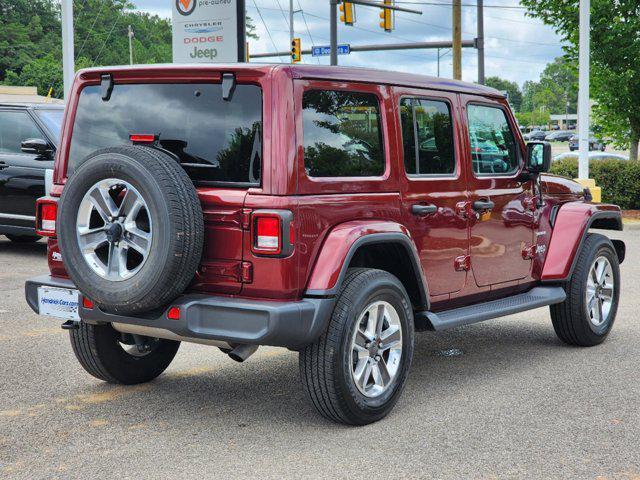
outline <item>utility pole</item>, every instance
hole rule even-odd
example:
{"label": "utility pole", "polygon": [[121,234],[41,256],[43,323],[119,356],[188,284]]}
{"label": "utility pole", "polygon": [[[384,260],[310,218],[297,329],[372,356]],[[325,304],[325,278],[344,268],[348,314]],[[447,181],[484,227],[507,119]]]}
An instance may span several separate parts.
{"label": "utility pole", "polygon": [[453,7],[452,11],[453,23],[453,78],[460,81],[462,77],[461,58],[462,52],[461,42],[462,44],[461,25],[461,0],[453,0]]}
{"label": "utility pole", "polygon": [[442,58],[448,54],[451,49],[449,47],[444,53],[440,54],[440,52],[441,48],[438,48],[437,51],[438,54],[437,59],[437,76],[440,77],[440,62],[441,58]]}
{"label": "utility pole", "polygon": [[330,65],[334,66],[338,65],[337,38],[337,20],[338,0],[330,0]]}
{"label": "utility pole", "polygon": [[295,35],[294,28],[294,4],[293,0],[289,0],[289,25],[290,39],[290,43],[292,43]]}
{"label": "utility pole", "polygon": [[589,91],[590,85],[589,81],[590,67],[590,0],[580,0],[579,15],[579,88],[578,111],[579,145],[579,173],[578,178],[584,180],[589,178],[589,136],[590,122]]}
{"label": "utility pole", "polygon": [[63,64],[63,80],[64,97],[67,101],[69,94],[75,73],[74,58],[74,41],[73,18],[73,5],[72,0],[62,0],[61,5],[62,34]]}
{"label": "utility pole", "polygon": [[129,49],[129,53],[130,65],[133,65],[133,53],[132,40],[134,37],[134,33],[131,25],[128,25],[128,31]]}
{"label": "utility pole", "polygon": [[485,65],[484,42],[484,30],[483,7],[483,0],[477,0],[477,42],[478,64],[478,83],[484,86],[485,82]]}

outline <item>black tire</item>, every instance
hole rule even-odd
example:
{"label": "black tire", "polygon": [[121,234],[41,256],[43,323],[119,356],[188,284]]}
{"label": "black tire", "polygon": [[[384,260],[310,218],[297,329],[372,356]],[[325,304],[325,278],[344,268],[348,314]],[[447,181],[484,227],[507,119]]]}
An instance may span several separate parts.
{"label": "black tire", "polygon": [[102,325],[92,325],[81,322],[78,329],[70,331],[71,344],[76,357],[83,368],[90,374],[99,379],[110,383],[130,385],[148,382],[160,375],[168,367],[175,356],[180,345],[178,341],[159,339],[155,340],[152,350],[142,355],[134,355],[126,351],[120,343],[123,336],[108,324]]}
{"label": "black tire", "polygon": [[[554,329],[558,337],[564,342],[570,345],[583,346],[596,346],[605,340],[614,324],[618,306],[620,290],[620,274],[618,256],[610,240],[601,234],[589,233],[586,238],[578,255],[577,261],[569,282],[564,285],[567,296],[565,301],[550,307],[551,316]],[[588,310],[586,297],[588,276],[594,261],[601,257],[605,257],[609,262],[611,267],[614,287],[611,306],[607,318],[601,325],[597,326],[591,321],[591,316]]]}
{"label": "black tire", "polygon": [[[65,256],[65,266],[72,280],[82,292],[104,310],[123,315],[145,312],[165,305],[182,293],[192,279],[201,259],[204,237],[203,215],[195,187],[186,173],[172,157],[156,149],[140,146],[123,146],[99,150],[89,156],[67,182],[60,201],[58,218],[60,247]],[[132,277],[118,281],[108,279],[95,272],[83,256],[77,239],[76,224],[80,205],[86,193],[99,181],[113,178],[128,182],[140,193],[147,205],[152,222],[151,232],[153,236],[149,253],[141,267]]]}
{"label": "black tire", "polygon": [[[335,422],[353,425],[364,425],[380,420],[388,414],[396,403],[404,387],[411,365],[414,346],[414,329],[413,312],[409,298],[402,284],[396,277],[385,271],[359,268],[348,271],[327,329],[316,342],[306,347],[299,355],[299,365],[303,386],[314,406],[321,415]],[[373,398],[363,395],[356,385],[352,375],[351,341],[360,315],[368,305],[381,300],[387,302],[394,307],[399,316],[402,333],[402,354],[400,358],[400,365],[387,390]]]}
{"label": "black tire", "polygon": [[11,241],[15,243],[23,244],[27,244],[34,243],[40,240],[41,238],[40,236],[32,235],[23,235],[5,234],[6,237]]}

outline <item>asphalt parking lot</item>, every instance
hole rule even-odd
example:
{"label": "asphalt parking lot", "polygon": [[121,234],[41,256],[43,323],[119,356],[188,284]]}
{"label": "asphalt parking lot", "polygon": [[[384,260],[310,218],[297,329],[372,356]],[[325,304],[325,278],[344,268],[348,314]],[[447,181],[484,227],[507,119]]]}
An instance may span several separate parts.
{"label": "asphalt parking lot", "polygon": [[546,308],[443,333],[418,334],[413,367],[406,390],[391,416],[376,424],[356,429],[333,424],[319,417],[307,401],[299,384],[297,354],[282,349],[262,348],[244,364],[237,364],[212,347],[183,345],[166,373],[150,384],[132,387],[110,386],[87,375],[76,362],[67,337],[56,321],[39,318],[28,309],[22,297],[25,278],[46,272],[45,243],[19,247],[0,238],[0,478],[38,479],[43,478],[368,478],[523,478],[640,479],[640,297],[635,290],[640,280],[640,230],[634,229],[613,235],[626,241],[628,256],[622,268],[623,290],[617,321],[610,338],[602,345],[591,349],[567,348],[555,337]]}

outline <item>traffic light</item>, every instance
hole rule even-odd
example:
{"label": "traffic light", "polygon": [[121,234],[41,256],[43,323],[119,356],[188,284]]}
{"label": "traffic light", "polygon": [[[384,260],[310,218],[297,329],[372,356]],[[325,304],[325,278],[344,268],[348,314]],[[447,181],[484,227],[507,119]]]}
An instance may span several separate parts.
{"label": "traffic light", "polygon": [[340,17],[340,21],[348,25],[353,25],[355,22],[355,11],[353,3],[349,2],[342,2],[339,7],[341,13]]}
{"label": "traffic light", "polygon": [[300,38],[294,38],[291,43],[291,55],[292,63],[296,63],[301,61],[301,43]]}
{"label": "traffic light", "polygon": [[[384,8],[380,13],[380,27],[384,29],[387,32],[391,32],[393,29],[393,11],[389,9]],[[393,5],[393,0],[384,0],[384,5]]]}

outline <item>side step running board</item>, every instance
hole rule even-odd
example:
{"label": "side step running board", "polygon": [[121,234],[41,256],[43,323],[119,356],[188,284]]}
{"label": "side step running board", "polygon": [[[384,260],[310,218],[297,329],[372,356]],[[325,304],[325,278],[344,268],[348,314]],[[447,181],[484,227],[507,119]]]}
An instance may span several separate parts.
{"label": "side step running board", "polygon": [[426,319],[431,325],[432,329],[437,331],[475,323],[490,319],[496,318],[562,302],[566,299],[566,293],[562,287],[548,287],[536,287],[525,293],[487,302],[436,313],[430,312],[420,312],[415,315]]}

